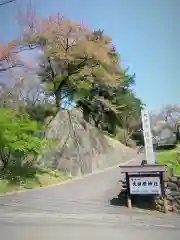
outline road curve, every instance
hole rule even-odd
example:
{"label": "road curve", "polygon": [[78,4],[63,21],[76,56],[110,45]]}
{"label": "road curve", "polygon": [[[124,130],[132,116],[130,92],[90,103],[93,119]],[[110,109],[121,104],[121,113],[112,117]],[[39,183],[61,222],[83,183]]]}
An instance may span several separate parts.
{"label": "road curve", "polygon": [[41,189],[17,194],[0,197],[0,229],[1,239],[12,240],[36,240],[57,239],[58,237],[62,239],[83,239],[90,240],[88,239],[99,240],[102,236],[104,240],[109,239],[122,239],[123,237],[136,239],[140,240],[161,239],[165,240],[171,238],[174,240],[179,239],[180,233],[180,219],[176,216],[165,215],[157,213],[150,215],[146,212],[135,209],[129,212],[125,206],[118,207],[110,205],[110,200],[117,197],[120,190],[119,180],[123,177],[118,167],[104,172],[89,176],[79,180],[73,181],[69,183],[45,189]]}

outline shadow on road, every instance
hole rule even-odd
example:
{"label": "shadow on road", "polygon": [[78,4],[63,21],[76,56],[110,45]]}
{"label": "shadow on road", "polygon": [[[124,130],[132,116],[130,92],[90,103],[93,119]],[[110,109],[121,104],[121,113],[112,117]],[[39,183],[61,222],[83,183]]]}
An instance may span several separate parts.
{"label": "shadow on road", "polygon": [[110,200],[110,204],[114,206],[126,206],[126,196],[125,192],[120,192],[118,196],[117,197]]}
{"label": "shadow on road", "polygon": [[[149,196],[133,196],[132,199],[132,207],[133,207],[146,210],[155,210],[154,198]],[[117,197],[110,200],[110,204],[113,206],[127,206],[126,199],[126,193],[125,191],[123,192],[124,191],[120,192],[118,196]]]}

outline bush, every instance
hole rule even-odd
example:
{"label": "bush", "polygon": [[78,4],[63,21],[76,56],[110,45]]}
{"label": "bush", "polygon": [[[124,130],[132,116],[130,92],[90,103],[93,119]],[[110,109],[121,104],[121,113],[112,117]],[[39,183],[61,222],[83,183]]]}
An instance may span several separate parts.
{"label": "bush", "polygon": [[171,168],[173,168],[176,175],[180,175],[180,156],[179,147],[177,148],[176,149],[163,152],[162,152],[157,155],[157,160],[155,161],[159,164],[163,164],[167,165],[168,171]]}
{"label": "bush", "polygon": [[37,133],[41,131],[41,130],[38,125],[37,122],[33,121],[29,118],[28,114],[24,112],[19,112],[15,110],[11,109],[4,109],[0,108],[0,159],[4,167],[5,168],[8,164],[10,157],[19,155],[24,156],[28,156],[28,155],[32,156],[38,155],[41,151],[42,146],[46,144],[48,142],[45,140],[43,140],[36,136],[35,137],[35,133]]}
{"label": "bush", "polygon": [[31,189],[39,187],[42,187],[50,185],[59,183],[73,178],[66,176],[65,175],[65,174],[56,170],[48,169],[47,168],[41,169],[35,167],[19,166],[8,166],[5,170],[0,172],[0,194],[2,194],[13,191],[17,191],[27,189]]}

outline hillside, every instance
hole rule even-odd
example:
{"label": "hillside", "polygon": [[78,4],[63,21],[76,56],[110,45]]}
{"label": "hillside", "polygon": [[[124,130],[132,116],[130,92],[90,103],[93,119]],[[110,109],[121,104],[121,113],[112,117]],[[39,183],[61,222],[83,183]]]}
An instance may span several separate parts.
{"label": "hillside", "polygon": [[55,143],[53,144],[47,149],[44,152],[38,159],[39,164],[46,167],[54,168],[72,175],[79,175],[93,172],[98,169],[102,169],[106,167],[115,165],[123,161],[131,158],[136,155],[136,151],[132,149],[125,146],[119,142],[106,136],[97,129],[86,122],[83,119],[81,112],[75,109],[71,111],[63,111],[59,112],[56,116],[50,123],[48,129],[46,133],[46,138],[55,140]]}

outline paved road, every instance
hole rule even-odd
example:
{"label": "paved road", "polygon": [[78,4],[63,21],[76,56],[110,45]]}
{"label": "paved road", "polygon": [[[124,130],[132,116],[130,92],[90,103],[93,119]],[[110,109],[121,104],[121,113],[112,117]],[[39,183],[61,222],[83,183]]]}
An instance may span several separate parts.
{"label": "paved road", "polygon": [[147,215],[147,212],[133,210],[129,212],[126,207],[110,206],[110,200],[118,195],[120,188],[119,179],[123,177],[117,167],[108,171],[87,177],[67,184],[40,190],[25,192],[24,193],[0,197],[0,231],[1,239],[12,240],[37,240],[55,239],[59,238],[64,239],[74,239],[99,240],[100,238],[107,239],[123,239],[124,236],[128,239],[132,238],[135,240],[140,240],[145,238],[146,240],[155,239],[161,239],[165,240],[171,238],[174,240],[179,239],[180,233],[180,218],[173,216],[165,216],[162,214],[154,213],[151,215]]}

